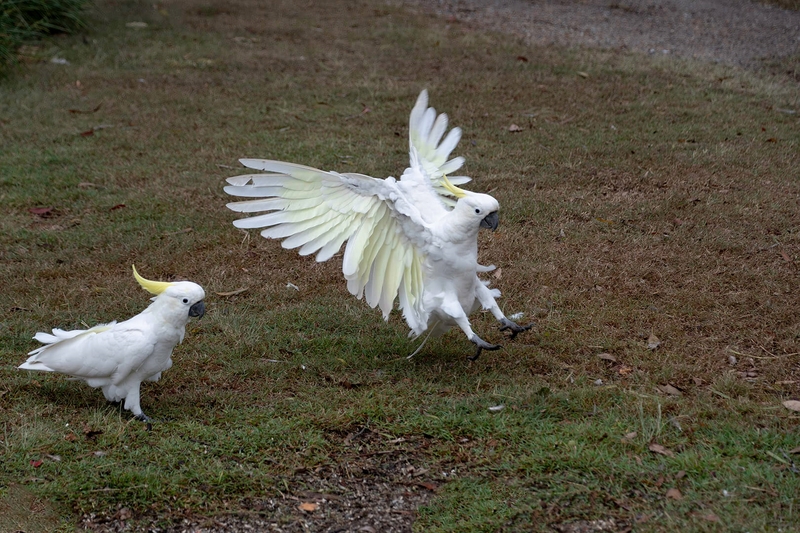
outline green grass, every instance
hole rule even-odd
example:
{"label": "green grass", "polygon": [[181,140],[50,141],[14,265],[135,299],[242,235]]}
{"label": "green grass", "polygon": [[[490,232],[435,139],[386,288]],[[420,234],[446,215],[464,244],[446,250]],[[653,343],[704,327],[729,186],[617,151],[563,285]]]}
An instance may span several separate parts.
{"label": "green grass", "polygon": [[0,75],[7,75],[11,67],[21,59],[26,60],[36,59],[40,48],[39,42],[46,37],[56,34],[73,33],[86,29],[87,11],[90,3],[86,0],[6,0],[0,8]]}
{"label": "green grass", "polygon": [[[35,500],[52,510],[38,530],[71,529],[83,516],[97,524],[120,514],[141,527],[203,517],[270,516],[285,525],[306,519],[312,530],[324,530],[325,510],[304,516],[293,499],[308,490],[339,495],[357,507],[355,480],[367,481],[375,492],[418,499],[415,531],[535,531],[605,520],[639,531],[790,531],[798,520],[797,416],[780,403],[799,396],[796,284],[800,247],[798,116],[798,89],[789,79],[723,67],[607,52],[527,47],[511,39],[367,1],[302,6],[240,2],[100,4],[89,40],[62,36],[52,41],[69,65],[33,64],[0,87],[0,282],[0,419],[0,511]],[[347,293],[336,258],[324,265],[232,227],[223,178],[239,173],[238,157],[276,158],[327,169],[399,176],[407,162],[407,114],[422,87],[431,93],[431,103],[465,130],[460,147],[473,190],[492,192],[502,204],[500,231],[481,236],[481,261],[500,266],[501,307],[537,319],[536,329],[469,364],[471,345],[456,332],[432,342],[410,362],[403,358],[416,348],[398,314],[388,321]],[[150,432],[91,389],[62,377],[18,371],[36,331],[130,317],[148,303],[129,273],[133,262],[148,279],[190,278],[207,289],[207,316],[191,323],[162,381],[143,385],[143,409],[160,420]],[[491,317],[477,314],[472,325],[487,340],[501,340]],[[657,350],[646,348],[650,333],[662,341]],[[683,392],[672,396],[659,388],[669,383]],[[53,208],[45,218],[28,211],[37,207]],[[653,453],[650,444],[661,444],[671,455]],[[670,488],[680,489],[682,500],[666,498]],[[271,498],[278,511],[262,511]]]}

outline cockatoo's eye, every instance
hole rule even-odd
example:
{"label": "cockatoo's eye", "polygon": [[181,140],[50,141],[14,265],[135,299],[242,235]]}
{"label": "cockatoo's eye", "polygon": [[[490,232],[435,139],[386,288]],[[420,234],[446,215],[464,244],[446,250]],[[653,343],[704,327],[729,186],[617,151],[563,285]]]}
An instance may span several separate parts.
{"label": "cockatoo's eye", "polygon": [[481,214],[481,212],[480,208],[476,208],[475,211],[476,214]]}
{"label": "cockatoo's eye", "polygon": [[184,304],[188,304],[189,303],[189,299],[187,298],[183,298],[182,301]]}

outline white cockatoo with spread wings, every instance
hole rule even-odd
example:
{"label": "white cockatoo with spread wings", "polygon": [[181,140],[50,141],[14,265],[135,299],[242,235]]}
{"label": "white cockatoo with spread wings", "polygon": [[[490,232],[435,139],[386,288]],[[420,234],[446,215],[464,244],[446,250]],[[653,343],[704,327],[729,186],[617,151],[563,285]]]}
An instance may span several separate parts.
{"label": "white cockatoo with spread wings", "polygon": [[478,273],[493,270],[478,263],[478,233],[481,228],[497,229],[499,204],[492,196],[460,189],[457,185],[468,182],[471,178],[446,176],[462,167],[463,157],[448,159],[461,137],[461,129],[453,128],[446,134],[449,119],[428,106],[428,91],[422,90],[410,115],[410,165],[398,180],[394,178],[379,179],[356,173],[339,173],[286,162],[242,158],[244,167],[264,172],[228,178],[227,194],[251,199],[227,204],[231,210],[243,213],[269,212],[236,220],[233,224],[239,228],[267,228],[260,231],[265,238],[282,239],[283,248],[298,248],[301,255],[315,254],[318,262],[326,261],[335,255],[346,241],[342,269],[349,291],[359,298],[364,297],[371,307],[379,306],[386,320],[397,301],[413,337],[426,333],[437,337],[456,325],[477,348],[473,360],[483,351],[501,348],[484,340],[471,329],[469,315],[481,307],[490,311],[512,338],[531,327],[518,325],[506,317],[494,300],[501,294],[478,277]]}
{"label": "white cockatoo with spread wings", "polygon": [[202,317],[205,311],[204,301],[205,293],[201,286],[190,281],[162,282],[148,280],[140,276],[134,267],[133,272],[138,283],[154,296],[153,301],[144,311],[125,321],[98,325],[88,329],[68,331],[54,328],[51,333],[38,332],[33,338],[46,345],[28,353],[29,358],[18,368],[61,373],[86,382],[90,387],[100,387],[108,401],[124,403],[124,408],[131,411],[137,419],[149,422],[140,405],[140,386],[143,381],[158,381],[162,373],[172,366],[171,354],[176,345],[183,341],[186,325],[190,317]]}

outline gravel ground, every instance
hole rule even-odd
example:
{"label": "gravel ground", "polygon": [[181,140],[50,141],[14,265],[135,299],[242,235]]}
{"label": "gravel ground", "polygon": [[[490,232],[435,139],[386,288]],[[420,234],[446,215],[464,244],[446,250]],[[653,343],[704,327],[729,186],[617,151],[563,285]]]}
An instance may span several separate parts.
{"label": "gravel ground", "polygon": [[748,0],[437,0],[399,0],[399,4],[411,5],[416,9],[492,30],[513,34],[534,45],[583,46],[636,51],[653,54],[667,54],[747,67],[757,67],[769,61],[800,54],[800,11],[790,11]]}

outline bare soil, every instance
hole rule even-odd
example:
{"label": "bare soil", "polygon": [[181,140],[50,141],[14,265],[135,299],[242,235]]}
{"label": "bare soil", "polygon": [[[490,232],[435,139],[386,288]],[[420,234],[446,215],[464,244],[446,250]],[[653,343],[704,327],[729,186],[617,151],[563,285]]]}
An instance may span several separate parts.
{"label": "bare soil", "polygon": [[106,532],[139,531],[173,533],[205,533],[251,531],[294,533],[311,531],[323,533],[341,533],[410,532],[417,508],[425,503],[437,490],[438,483],[428,481],[431,473],[414,456],[429,445],[425,438],[395,439],[394,448],[386,449],[383,437],[365,427],[359,427],[344,435],[329,435],[330,440],[339,440],[351,453],[341,457],[335,467],[325,466],[309,470],[297,471],[280,496],[244,499],[228,514],[218,515],[211,518],[188,515],[181,522],[168,525],[160,524],[158,517],[138,517],[133,523],[128,509],[122,508],[113,516],[84,516],[81,526],[89,531]]}

